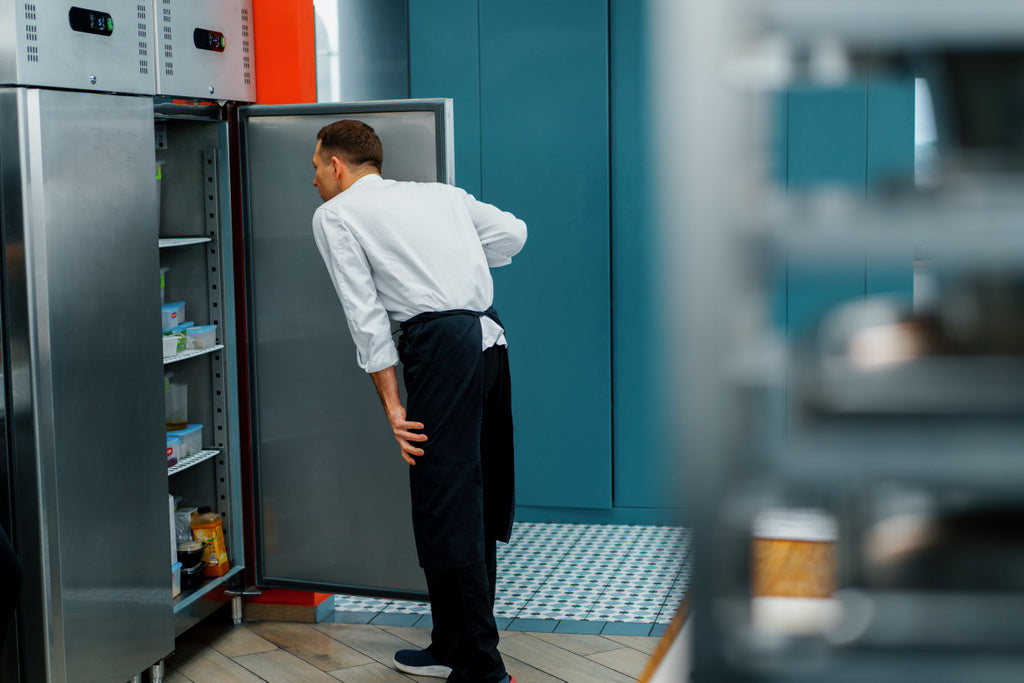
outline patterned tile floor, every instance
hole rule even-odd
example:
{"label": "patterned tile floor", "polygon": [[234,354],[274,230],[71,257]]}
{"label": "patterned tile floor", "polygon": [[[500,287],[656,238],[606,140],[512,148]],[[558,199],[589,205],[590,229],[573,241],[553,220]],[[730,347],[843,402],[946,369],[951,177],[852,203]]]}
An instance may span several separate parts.
{"label": "patterned tile floor", "polygon": [[[498,582],[494,613],[500,630],[589,634],[658,636],[664,633],[683,600],[691,580],[691,531],[682,527],[517,523],[510,544],[498,546]],[[428,602],[398,601],[338,595],[331,622],[401,626],[431,626]]]}

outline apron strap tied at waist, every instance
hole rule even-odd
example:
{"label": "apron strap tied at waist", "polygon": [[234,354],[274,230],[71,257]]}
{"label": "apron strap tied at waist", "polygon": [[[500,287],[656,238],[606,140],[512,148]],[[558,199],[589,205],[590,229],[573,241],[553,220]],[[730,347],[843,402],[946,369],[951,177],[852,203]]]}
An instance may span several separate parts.
{"label": "apron strap tied at waist", "polygon": [[475,311],[467,309],[454,309],[442,311],[429,311],[418,314],[399,324],[400,330],[404,333],[409,327],[430,322],[445,317],[457,315],[469,315],[477,317],[487,316],[500,326],[504,328],[494,308],[490,307],[485,311]]}

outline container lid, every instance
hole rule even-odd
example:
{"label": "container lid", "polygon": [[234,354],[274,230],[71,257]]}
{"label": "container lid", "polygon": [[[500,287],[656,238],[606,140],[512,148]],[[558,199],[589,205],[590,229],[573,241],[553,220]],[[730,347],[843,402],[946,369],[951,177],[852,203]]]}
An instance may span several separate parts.
{"label": "container lid", "polygon": [[[168,436],[167,439],[167,444],[170,445],[176,442],[179,444],[182,443],[180,439],[172,436]],[[170,432],[167,433],[170,434]]]}
{"label": "container lid", "polygon": [[217,325],[203,325],[199,326],[194,326],[188,329],[187,332],[188,333],[194,332],[199,333],[212,329],[216,329]]}
{"label": "container lid", "polygon": [[177,548],[179,552],[194,552],[203,549],[205,545],[202,541],[185,541],[178,543]]}
{"label": "container lid", "polygon": [[179,302],[174,302],[166,303],[162,304],[162,310],[171,310],[182,307],[186,304],[183,300]]}
{"label": "container lid", "polygon": [[164,334],[183,333],[189,328],[193,327],[194,323],[190,321],[186,321],[174,327],[164,331]]}
{"label": "container lid", "polygon": [[183,566],[181,562],[177,562],[173,564],[172,565],[172,572],[176,571],[182,568],[182,566]]}
{"label": "container lid", "polygon": [[209,526],[222,523],[222,518],[220,514],[216,513],[206,513],[193,516],[190,525],[192,528]]}
{"label": "container lid", "polygon": [[189,424],[184,428],[180,430],[171,430],[166,432],[170,436],[180,437],[189,435],[197,431],[202,429],[202,425],[198,424]]}

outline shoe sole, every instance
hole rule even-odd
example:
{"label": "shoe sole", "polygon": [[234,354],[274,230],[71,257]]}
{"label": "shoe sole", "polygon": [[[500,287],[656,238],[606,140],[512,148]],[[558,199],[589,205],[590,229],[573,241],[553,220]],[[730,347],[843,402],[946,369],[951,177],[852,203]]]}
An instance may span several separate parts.
{"label": "shoe sole", "polygon": [[446,678],[450,675],[452,668],[441,665],[436,665],[417,667],[404,665],[395,660],[393,663],[399,671],[410,674],[429,677]]}

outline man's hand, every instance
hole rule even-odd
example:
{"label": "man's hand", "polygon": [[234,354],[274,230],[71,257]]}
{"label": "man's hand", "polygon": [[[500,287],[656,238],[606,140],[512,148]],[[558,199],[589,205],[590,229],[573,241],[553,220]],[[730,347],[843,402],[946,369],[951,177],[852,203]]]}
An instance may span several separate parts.
{"label": "man's hand", "polygon": [[424,429],[424,424],[417,422],[410,422],[406,420],[406,412],[400,401],[398,389],[397,377],[394,366],[370,374],[374,383],[386,413],[394,435],[400,446],[402,458],[410,465],[417,464],[412,456],[420,456],[424,455],[424,450],[415,446],[412,442],[424,442],[428,439],[427,435],[416,432]]}
{"label": "man's hand", "polygon": [[390,410],[388,416],[394,435],[400,446],[402,458],[410,465],[417,464],[412,456],[421,456],[425,451],[409,442],[424,442],[428,439],[427,435],[412,430],[421,430],[425,427],[422,423],[407,421],[404,407],[399,405],[397,409]]}

